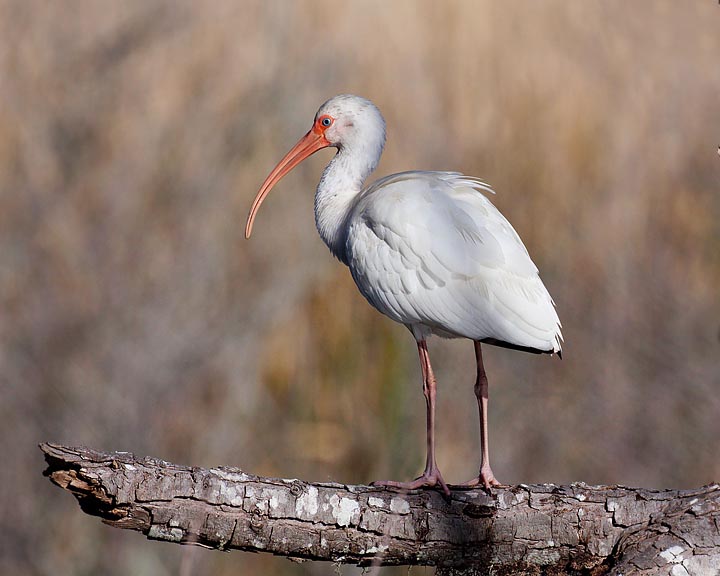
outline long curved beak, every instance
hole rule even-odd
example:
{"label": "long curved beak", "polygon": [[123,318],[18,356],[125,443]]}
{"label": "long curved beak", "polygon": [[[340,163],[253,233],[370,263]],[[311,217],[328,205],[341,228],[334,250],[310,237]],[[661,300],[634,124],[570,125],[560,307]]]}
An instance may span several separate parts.
{"label": "long curved beak", "polygon": [[317,151],[330,145],[322,132],[316,132],[314,127],[304,136],[297,143],[274,168],[263,183],[254,200],[248,216],[245,232],[246,239],[250,238],[255,217],[262,203],[273,187],[288,173],[305,159]]}

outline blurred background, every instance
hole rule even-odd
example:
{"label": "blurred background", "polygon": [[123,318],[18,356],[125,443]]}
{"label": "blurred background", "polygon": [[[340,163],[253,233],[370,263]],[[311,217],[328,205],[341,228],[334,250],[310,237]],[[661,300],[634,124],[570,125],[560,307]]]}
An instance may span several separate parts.
{"label": "blurred background", "polygon": [[[312,209],[314,188],[332,152],[322,151],[287,177],[261,209],[252,241],[243,240],[244,221],[252,198],[266,174],[309,127],[318,105],[336,93],[353,92],[373,99],[387,118],[389,139],[378,175],[416,168],[455,170],[482,177],[499,191],[494,201],[522,236],[558,306],[566,341],[563,360],[488,347],[485,356],[490,382],[490,430],[494,472],[504,483],[582,482],[688,488],[720,480],[720,160],[716,152],[720,139],[720,8],[716,2],[409,1],[93,1],[53,2],[2,0],[0,4],[0,392],[0,573],[37,575],[132,575],[331,574],[336,567],[235,552],[226,554],[147,541],[143,536],[104,526],[42,476],[41,440],[132,452],[195,466],[233,465],[255,474],[351,483],[414,478],[424,465],[424,405],[415,345],[406,330],[373,311],[315,233]],[[471,342],[432,340],[430,350],[439,382],[438,459],[447,481],[462,482],[477,473],[479,448]]]}

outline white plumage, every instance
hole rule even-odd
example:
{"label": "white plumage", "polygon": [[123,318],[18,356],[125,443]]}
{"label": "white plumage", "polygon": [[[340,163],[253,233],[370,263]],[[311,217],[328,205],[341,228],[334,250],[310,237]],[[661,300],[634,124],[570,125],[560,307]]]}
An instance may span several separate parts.
{"label": "white plumage", "polygon": [[439,484],[447,493],[448,489],[437,468],[434,456],[434,380],[425,341],[432,334],[444,337],[464,337],[475,341],[478,369],[476,388],[481,419],[482,464],[479,477],[474,482],[488,487],[497,483],[490,468],[487,444],[487,386],[479,344],[483,342],[534,352],[561,353],[561,325],[552,300],[518,234],[484,194],[493,190],[481,180],[454,172],[409,171],[385,177],[363,189],[364,179],[375,169],[385,144],[385,123],[378,109],[369,100],[344,94],[331,99],[319,108],[312,129],[277,165],[259,191],[249,215],[245,236],[249,237],[257,210],[272,187],[299,162],[322,147],[335,146],[339,151],[325,169],[314,198],[317,230],[333,254],[347,265],[362,295],[380,312],[409,328],[418,343],[428,404],[428,458],[425,473],[413,483],[386,482],[382,484],[409,488]]}
{"label": "white plumage", "polygon": [[406,172],[381,179],[362,192],[350,216],[346,248],[347,264],[360,291],[374,307],[394,320],[408,326],[416,336],[434,334],[447,337],[463,337],[481,341],[489,339],[519,347],[557,353],[561,349],[559,320],[550,296],[539,277],[537,270],[515,230],[479,190],[490,190],[486,184],[457,173],[439,172]]}

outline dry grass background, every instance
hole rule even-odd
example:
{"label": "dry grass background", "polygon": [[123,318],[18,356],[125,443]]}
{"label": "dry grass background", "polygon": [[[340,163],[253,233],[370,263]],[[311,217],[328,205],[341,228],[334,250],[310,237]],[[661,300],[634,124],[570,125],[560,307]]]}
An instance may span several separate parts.
{"label": "dry grass background", "polygon": [[[259,474],[361,483],[382,477],[411,478],[423,465],[424,412],[415,348],[407,331],[372,311],[316,236],[312,219],[312,192],[330,152],[321,153],[284,181],[262,209],[252,242],[242,240],[243,218],[264,175],[308,127],[318,104],[335,93],[356,92],[375,100],[388,119],[389,141],[379,174],[415,168],[457,170],[486,178],[500,193],[493,199],[522,235],[557,303],[567,339],[564,361],[489,348],[486,355],[491,386],[491,432],[495,473],[506,482],[585,482],[687,488],[720,479],[720,195],[720,133],[720,7],[714,2],[402,1],[94,1],[54,2],[3,0],[0,4],[0,440],[4,462],[0,474],[0,571],[4,574],[329,574],[334,568],[238,553],[222,554],[147,542],[143,537],[99,525],[44,479],[37,443],[44,440],[131,451],[198,466],[234,465]],[[469,479],[478,466],[471,344],[434,341],[430,346],[439,379],[439,463],[449,481]]]}

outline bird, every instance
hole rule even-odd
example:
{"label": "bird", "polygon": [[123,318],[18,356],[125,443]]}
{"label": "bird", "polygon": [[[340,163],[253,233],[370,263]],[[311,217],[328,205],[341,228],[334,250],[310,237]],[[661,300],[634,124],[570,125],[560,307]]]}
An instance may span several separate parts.
{"label": "bird", "polygon": [[386,176],[366,186],[365,181],[377,166],[386,142],[386,123],[378,107],[366,98],[343,93],[324,102],[315,115],[311,128],[270,172],[255,196],[247,218],[245,236],[249,240],[260,205],[277,183],[302,161],[322,148],[333,147],[338,150],[324,169],[315,193],[314,210],[317,232],[334,257],[347,266],[360,293],[379,312],[408,328],[417,344],[426,403],[426,464],[423,474],[411,481],[375,481],[376,486],[407,490],[433,486],[449,496],[451,492],[435,461],[435,408],[437,384],[428,353],[427,340],[433,335],[445,338],[465,338],[473,341],[476,363],[475,391],[480,419],[480,466],[478,476],[458,486],[489,489],[500,484],[490,466],[488,431],[488,381],[483,363],[482,344],[493,345],[528,352],[561,355],[563,339],[557,309],[519,235],[486,195],[495,191],[481,179],[450,171],[408,171]]}

